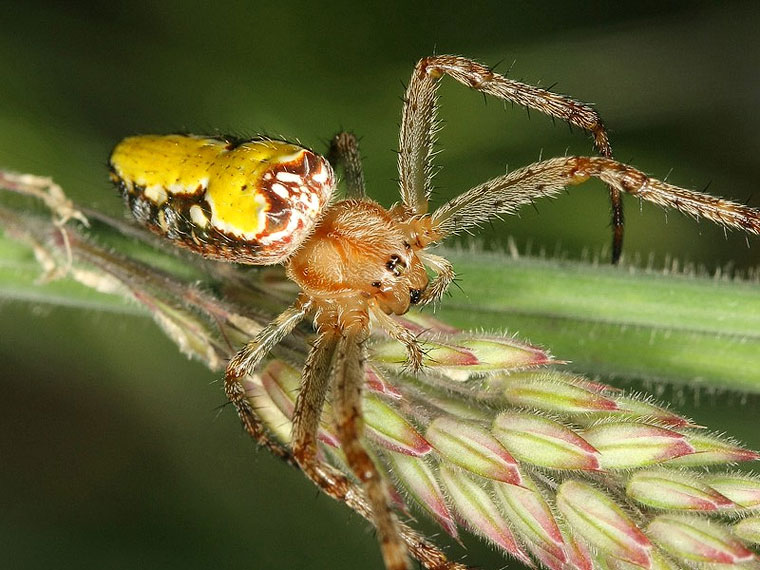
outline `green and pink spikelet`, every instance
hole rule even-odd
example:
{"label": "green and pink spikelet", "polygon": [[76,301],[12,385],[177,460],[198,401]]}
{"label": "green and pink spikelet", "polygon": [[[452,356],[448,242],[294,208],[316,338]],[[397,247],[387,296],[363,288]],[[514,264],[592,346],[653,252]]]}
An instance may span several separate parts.
{"label": "green and pink spikelet", "polygon": [[[668,569],[729,566],[760,568],[752,548],[760,539],[760,479],[750,475],[706,472],[704,467],[759,459],[759,455],[724,437],[709,434],[693,422],[645,398],[562,370],[546,351],[510,337],[460,332],[429,317],[409,314],[399,321],[419,334],[427,350],[422,374],[412,375],[405,370],[405,354],[398,344],[381,336],[369,344],[365,400],[365,435],[386,475],[394,497],[406,497],[406,503],[429,515],[451,536],[458,539],[460,526],[478,535],[526,565],[558,570],[625,569]],[[260,374],[249,378],[246,385],[251,402],[286,443],[300,375],[297,368],[273,359]],[[328,406],[320,436],[324,458],[342,466]]]}

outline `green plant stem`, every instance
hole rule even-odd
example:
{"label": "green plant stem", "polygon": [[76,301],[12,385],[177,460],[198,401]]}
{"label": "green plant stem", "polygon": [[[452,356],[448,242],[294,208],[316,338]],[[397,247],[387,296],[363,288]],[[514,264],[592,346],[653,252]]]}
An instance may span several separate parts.
{"label": "green plant stem", "polygon": [[502,255],[479,252],[449,252],[448,256],[462,276],[461,291],[452,290],[452,298],[444,301],[446,320],[459,327],[505,328],[551,349],[556,358],[572,361],[573,368],[589,373],[622,378],[650,379],[692,383],[755,392],[760,390],[760,286],[757,282],[592,265],[578,262],[525,258],[515,259]]}
{"label": "green plant stem", "polygon": [[[755,392],[760,391],[760,287],[757,282],[603,266],[570,261],[527,258],[480,251],[445,251],[460,276],[459,288],[451,287],[451,295],[443,301],[437,316],[460,328],[512,332],[550,349],[558,359],[570,361],[573,370],[615,378],[660,380]],[[0,239],[0,299],[128,313],[141,312],[141,307],[116,295],[101,294],[70,280],[41,281],[41,268],[28,246],[10,239],[11,231]],[[97,235],[117,251],[129,251],[149,264],[174,270],[185,281],[192,272],[184,262],[144,244],[120,236],[106,227],[105,236]]]}

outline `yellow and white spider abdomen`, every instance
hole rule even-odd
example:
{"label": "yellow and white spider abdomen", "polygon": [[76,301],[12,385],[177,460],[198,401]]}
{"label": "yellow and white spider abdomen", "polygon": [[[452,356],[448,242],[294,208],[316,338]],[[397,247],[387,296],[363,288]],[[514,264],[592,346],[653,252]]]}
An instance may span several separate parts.
{"label": "yellow and white spider abdomen", "polygon": [[276,140],[257,139],[240,142],[192,135],[143,135],[126,138],[116,146],[110,157],[111,178],[123,194],[135,218],[154,232],[207,257],[249,264],[272,264],[281,262],[291,255],[312,231],[332,193],[335,183],[333,169],[325,158],[301,146]]}

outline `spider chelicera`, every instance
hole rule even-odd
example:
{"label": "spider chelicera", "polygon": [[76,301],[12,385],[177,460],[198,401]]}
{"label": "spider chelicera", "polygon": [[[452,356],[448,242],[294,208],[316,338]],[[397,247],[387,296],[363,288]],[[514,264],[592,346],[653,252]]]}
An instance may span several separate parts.
{"label": "spider chelicera", "polygon": [[[608,137],[598,114],[589,106],[540,88],[512,81],[467,58],[445,55],[425,58],[416,64],[404,98],[398,156],[401,202],[387,209],[366,197],[356,138],[343,132],[333,139],[328,159],[298,145],[270,139],[235,140],[184,135],[137,136],[125,139],[115,148],[110,160],[111,175],[138,221],[178,244],[210,258],[255,265],[281,263],[301,291],[294,303],[237,353],[226,368],[224,388],[250,435],[278,455],[295,464],[327,494],[348,503],[375,523],[386,567],[390,570],[409,568],[408,552],[428,568],[459,568],[395,517],[384,479],[362,443],[362,400],[364,345],[373,322],[406,347],[410,371],[419,370],[424,355],[416,336],[393,319],[410,308],[439,300],[455,276],[449,261],[428,251],[429,247],[501,214],[510,214],[537,198],[555,196],[565,188],[595,177],[609,185],[613,214],[613,259],[619,257],[622,240],[622,192],[730,227],[760,234],[760,211],[653,179],[613,159]],[[429,213],[436,118],[436,89],[444,74],[480,92],[535,109],[589,131],[600,157],[553,157],[479,184]],[[304,367],[294,413],[291,447],[287,448],[271,441],[246,396],[241,379],[253,371],[270,350],[306,318],[313,319],[316,336]],[[317,430],[327,397],[331,397],[337,433],[348,466],[361,484],[361,489],[339,471],[321,460],[317,451]],[[343,169],[348,197],[331,202],[336,183],[332,164]]]}

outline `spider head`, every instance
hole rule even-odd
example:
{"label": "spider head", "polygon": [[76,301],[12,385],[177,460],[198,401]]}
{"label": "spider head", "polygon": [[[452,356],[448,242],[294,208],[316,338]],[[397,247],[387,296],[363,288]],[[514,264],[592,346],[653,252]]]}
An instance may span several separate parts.
{"label": "spider head", "polygon": [[355,309],[366,312],[369,303],[373,303],[386,314],[405,314],[410,306],[420,301],[428,284],[428,277],[422,262],[415,252],[420,249],[411,243],[413,238],[402,224],[392,214],[377,203],[367,200],[343,200],[329,207],[323,216],[315,232],[288,262],[288,274],[318,306],[344,312]]}
{"label": "spider head", "polygon": [[375,300],[381,310],[387,314],[403,314],[407,312],[410,306],[419,303],[423,293],[428,284],[427,274],[422,263],[407,240],[402,238],[400,249],[397,243],[391,243],[385,251],[387,259],[384,265],[385,271],[377,271],[377,267],[373,268],[380,278],[370,283],[373,290],[369,293]]}

